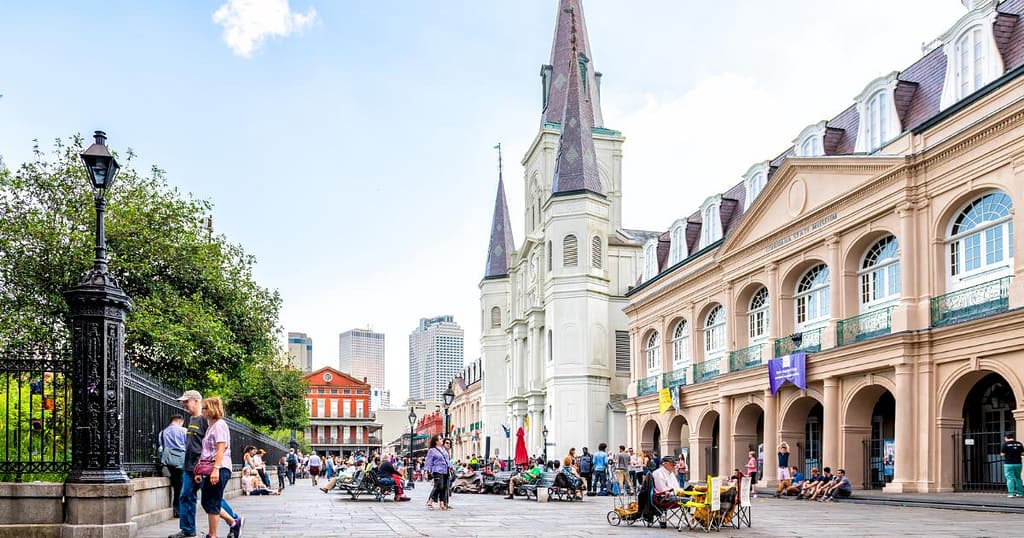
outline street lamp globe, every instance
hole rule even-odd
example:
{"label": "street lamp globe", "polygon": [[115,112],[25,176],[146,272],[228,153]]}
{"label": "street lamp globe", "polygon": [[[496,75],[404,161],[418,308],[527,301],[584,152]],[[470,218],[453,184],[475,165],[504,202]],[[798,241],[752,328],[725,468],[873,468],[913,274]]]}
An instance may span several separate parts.
{"label": "street lamp globe", "polygon": [[414,427],[417,417],[416,413],[414,408],[410,408],[410,413],[409,411],[408,419],[410,427]]}
{"label": "street lamp globe", "polygon": [[443,394],[444,403],[446,408],[451,406],[455,396],[451,387],[450,384]]}
{"label": "street lamp globe", "polygon": [[80,156],[84,164],[92,186],[101,194],[112,186],[119,169],[119,165],[106,146],[106,132],[97,130],[94,134],[94,143],[87,148]]}

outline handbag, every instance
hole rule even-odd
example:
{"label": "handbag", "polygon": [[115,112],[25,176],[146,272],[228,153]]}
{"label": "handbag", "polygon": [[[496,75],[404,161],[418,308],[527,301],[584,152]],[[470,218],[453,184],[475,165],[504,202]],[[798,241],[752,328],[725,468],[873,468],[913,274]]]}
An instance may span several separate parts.
{"label": "handbag", "polygon": [[181,468],[184,466],[185,452],[183,449],[175,447],[168,448],[164,446],[161,452],[161,464],[170,467]]}
{"label": "handbag", "polygon": [[200,460],[195,466],[193,470],[193,475],[198,476],[207,477],[213,474],[214,470],[214,460],[211,459],[207,460]]}

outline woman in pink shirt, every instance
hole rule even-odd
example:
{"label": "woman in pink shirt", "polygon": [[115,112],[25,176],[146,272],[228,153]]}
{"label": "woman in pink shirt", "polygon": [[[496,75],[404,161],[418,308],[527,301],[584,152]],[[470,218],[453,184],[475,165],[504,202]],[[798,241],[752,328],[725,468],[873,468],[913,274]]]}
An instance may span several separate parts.
{"label": "woman in pink shirt", "polygon": [[[195,475],[197,481],[202,481],[201,504],[208,517],[209,529],[208,538],[218,538],[217,531],[225,486],[232,476],[232,468],[230,444],[230,431],[225,421],[223,404],[220,398],[213,397],[202,400],[202,413],[210,424],[203,439],[200,462],[213,461],[213,472],[208,476]],[[236,526],[240,531],[243,519],[237,518],[228,533]]]}
{"label": "woman in pink shirt", "polygon": [[[746,464],[746,469],[747,475],[751,477],[751,485],[753,491],[753,485],[756,484],[758,464],[758,461],[755,452],[751,451],[748,454],[748,460]],[[752,496],[756,498],[756,492],[752,492]]]}

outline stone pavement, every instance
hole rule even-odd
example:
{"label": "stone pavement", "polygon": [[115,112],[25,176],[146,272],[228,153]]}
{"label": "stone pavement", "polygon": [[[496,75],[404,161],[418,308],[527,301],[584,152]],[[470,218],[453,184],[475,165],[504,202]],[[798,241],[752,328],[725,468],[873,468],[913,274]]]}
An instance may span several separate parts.
{"label": "stone pavement", "polygon": [[[324,495],[307,480],[298,481],[281,496],[235,497],[228,502],[248,519],[242,536],[248,538],[369,536],[443,536],[457,538],[472,536],[514,537],[523,536],[679,536],[674,530],[609,525],[605,518],[613,503],[612,497],[588,497],[584,503],[553,502],[543,503],[521,499],[505,500],[499,495],[458,494],[453,496],[453,510],[445,512],[427,510],[424,505],[429,489],[429,483],[420,483],[409,492],[412,502],[396,503],[389,500],[379,503],[365,497],[355,501],[336,492]],[[714,536],[767,537],[790,536],[841,537],[894,536],[944,536],[987,537],[1024,536],[1024,515],[837,503],[828,504],[762,497],[756,500],[753,509],[754,527],[740,530],[728,528]],[[177,531],[177,519],[141,529],[137,538],[163,538]],[[206,524],[203,518],[198,530],[200,538],[206,532]],[[227,537],[222,523],[219,538]]]}

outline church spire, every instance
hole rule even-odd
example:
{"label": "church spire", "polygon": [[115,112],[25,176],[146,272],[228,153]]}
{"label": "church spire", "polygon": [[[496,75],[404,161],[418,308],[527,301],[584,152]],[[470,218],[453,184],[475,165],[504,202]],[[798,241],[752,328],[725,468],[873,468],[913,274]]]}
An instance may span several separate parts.
{"label": "church spire", "polygon": [[592,97],[589,106],[594,126],[603,126],[603,119],[600,104],[600,82],[601,74],[595,71],[584,17],[580,0],[559,0],[559,8],[549,64],[541,67],[543,104],[542,123],[561,123],[570,73],[570,63],[572,52],[573,23],[578,27],[578,52],[589,65],[585,75],[585,83]]}
{"label": "church spire", "polygon": [[499,179],[494,209],[489,246],[484,278],[501,278],[507,276],[514,246],[502,174],[501,145],[500,143],[494,148],[498,150],[498,163]]}
{"label": "church spire", "polygon": [[[585,190],[604,195],[599,175],[595,148],[591,132],[593,125],[591,102],[591,93],[586,86],[587,60],[578,50],[577,30],[575,13],[572,7],[566,7],[569,23],[569,39],[570,53],[565,59],[568,76],[565,93],[559,145],[552,185],[552,195],[567,194]],[[579,3],[575,0],[568,0],[563,3]]]}

